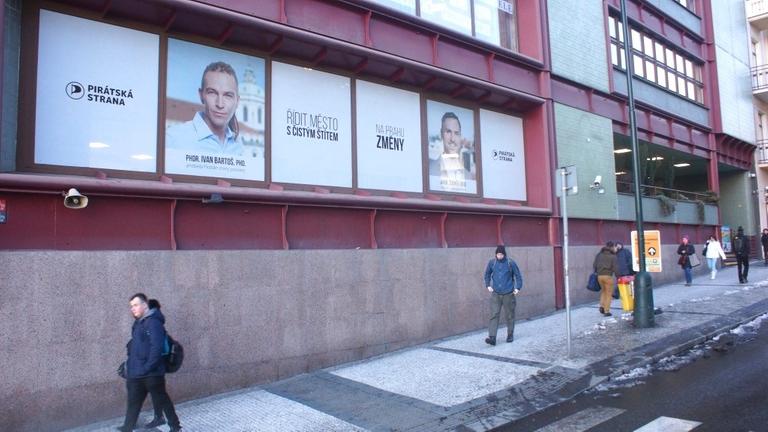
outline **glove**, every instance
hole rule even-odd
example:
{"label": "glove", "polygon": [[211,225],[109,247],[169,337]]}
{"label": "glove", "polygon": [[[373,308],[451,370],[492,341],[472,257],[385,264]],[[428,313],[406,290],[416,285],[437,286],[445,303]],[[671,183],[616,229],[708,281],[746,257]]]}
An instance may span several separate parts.
{"label": "glove", "polygon": [[488,291],[492,293],[493,292],[493,288],[490,286],[487,287]]}
{"label": "glove", "polygon": [[519,290],[520,289],[514,289],[513,294],[516,295],[518,294]]}
{"label": "glove", "polygon": [[119,366],[117,370],[117,373],[120,377],[125,379],[126,378],[125,363],[126,362],[122,362]]}

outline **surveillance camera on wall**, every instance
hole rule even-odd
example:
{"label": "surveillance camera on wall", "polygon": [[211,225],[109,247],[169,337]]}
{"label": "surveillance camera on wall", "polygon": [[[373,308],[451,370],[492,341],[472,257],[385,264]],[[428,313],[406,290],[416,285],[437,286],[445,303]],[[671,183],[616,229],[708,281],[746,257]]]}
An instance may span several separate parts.
{"label": "surveillance camera on wall", "polygon": [[594,180],[590,188],[595,189],[600,189],[602,185],[602,177],[601,175],[597,175]]}
{"label": "surveillance camera on wall", "polygon": [[80,209],[85,208],[88,204],[88,198],[80,193],[77,189],[71,187],[68,191],[63,193],[64,197],[64,206],[71,209]]}

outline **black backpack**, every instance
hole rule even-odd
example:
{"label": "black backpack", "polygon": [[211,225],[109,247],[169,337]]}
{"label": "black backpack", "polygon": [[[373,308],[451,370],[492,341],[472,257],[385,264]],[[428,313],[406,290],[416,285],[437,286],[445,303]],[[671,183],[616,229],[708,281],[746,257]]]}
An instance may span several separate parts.
{"label": "black backpack", "polygon": [[166,373],[174,373],[179,370],[182,365],[184,357],[184,350],[182,345],[176,340],[166,333],[166,338],[163,356],[165,364]]}

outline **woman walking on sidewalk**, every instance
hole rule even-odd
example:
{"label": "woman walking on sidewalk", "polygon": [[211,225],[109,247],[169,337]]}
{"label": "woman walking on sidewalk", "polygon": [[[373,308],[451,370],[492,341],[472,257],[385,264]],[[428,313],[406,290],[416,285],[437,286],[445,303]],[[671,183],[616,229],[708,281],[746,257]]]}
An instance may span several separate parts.
{"label": "woman walking on sidewalk", "polygon": [[696,254],[693,245],[689,244],[689,238],[686,234],[682,237],[682,241],[678,248],[677,253],[680,257],[678,263],[684,271],[685,281],[685,286],[690,286],[692,282],[692,267],[690,257]]}
{"label": "woman walking on sidewalk", "polygon": [[707,263],[710,270],[710,279],[713,280],[715,279],[717,272],[717,263],[718,257],[725,261],[726,257],[725,254],[720,243],[714,235],[710,235],[708,239],[704,248],[704,254],[707,260]]}

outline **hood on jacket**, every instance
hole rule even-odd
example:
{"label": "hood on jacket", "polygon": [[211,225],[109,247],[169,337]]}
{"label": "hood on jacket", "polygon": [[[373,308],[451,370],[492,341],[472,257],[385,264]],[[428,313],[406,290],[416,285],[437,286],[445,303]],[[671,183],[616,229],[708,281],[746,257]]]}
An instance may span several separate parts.
{"label": "hood on jacket", "polygon": [[138,319],[140,320],[144,320],[149,318],[152,317],[155,319],[159,319],[164,325],[166,321],[164,316],[160,310],[161,309],[152,308],[147,310],[146,314],[140,318]]}
{"label": "hood on jacket", "polygon": [[495,254],[499,254],[499,253],[503,254],[506,259],[506,255],[507,256],[505,248],[503,245],[498,245],[496,249]]}

